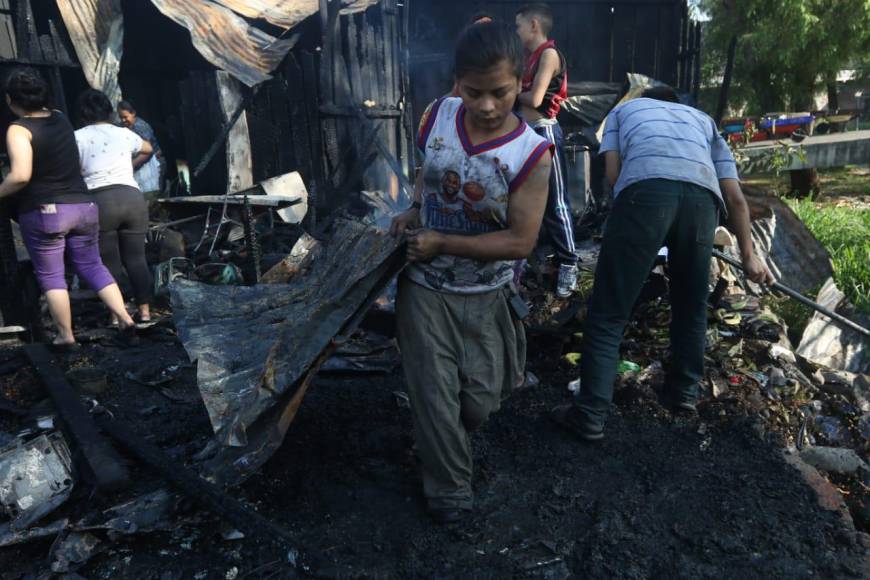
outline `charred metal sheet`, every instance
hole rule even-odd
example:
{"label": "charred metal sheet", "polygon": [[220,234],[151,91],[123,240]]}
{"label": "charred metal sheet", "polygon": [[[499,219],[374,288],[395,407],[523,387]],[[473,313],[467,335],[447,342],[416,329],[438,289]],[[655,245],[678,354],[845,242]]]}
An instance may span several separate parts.
{"label": "charred metal sheet", "polygon": [[373,275],[396,250],[396,243],[386,232],[352,220],[338,219],[333,234],[305,275],[293,277],[288,284],[268,284],[251,287],[220,287],[179,280],[171,286],[173,309],[180,336],[190,358],[198,363],[198,384],[216,434],[226,446],[245,446],[248,442],[246,430],[305,374],[306,370],[354,314],[373,289]]}
{"label": "charred metal sheet", "polygon": [[[830,368],[855,373],[870,374],[870,341],[859,333],[845,328],[831,321],[828,317],[815,313],[804,331],[801,341],[796,352],[807,359]],[[848,301],[830,277],[823,286],[816,299],[819,304],[858,323],[866,328],[870,327],[870,317],[857,311]]]}
{"label": "charred metal sheet", "polygon": [[68,499],[74,485],[71,473],[71,458],[68,446],[60,433],[55,432],[47,435],[43,435],[20,446],[14,446],[0,453],[0,502],[14,519],[11,525],[12,530],[23,529],[49,513]]}
{"label": "charred metal sheet", "polygon": [[105,93],[112,103],[121,101],[121,92],[118,82],[118,74],[123,51],[123,16],[120,0],[58,0],[57,4],[81,66],[89,85]]}
{"label": "charred metal sheet", "polygon": [[[319,0],[213,0],[217,3],[230,9],[247,18],[266,20],[270,23],[286,29],[292,28],[306,18],[318,12],[319,8]],[[352,13],[364,10],[380,0],[342,0],[342,13]]]}
{"label": "charred metal sheet", "polygon": [[280,63],[291,48],[295,45],[297,37],[278,39],[251,25],[231,10],[208,0],[152,0],[153,4],[165,15],[190,31],[193,44],[206,60],[251,87],[271,78],[270,74]]}
{"label": "charred metal sheet", "polygon": [[[368,308],[404,265],[403,252],[387,231],[356,220],[337,218],[330,239],[312,252],[308,247],[305,252],[311,256],[287,284],[265,284],[252,287],[216,287],[180,280],[171,287],[173,309],[179,334],[191,360],[197,360],[198,384],[217,439],[202,455],[211,457],[208,468],[211,478],[222,483],[237,483],[266,461],[280,445],[314,373],[350,334]],[[310,247],[310,239],[303,238],[300,243]]]}
{"label": "charred metal sheet", "polygon": [[[153,4],[165,15],[190,31],[193,44],[205,59],[251,88],[271,78],[270,74],[281,62],[296,42],[297,37],[277,38],[249,24],[243,17],[267,21],[277,26],[289,29],[320,10],[318,0],[152,0]],[[341,13],[350,13],[364,10],[379,0],[343,0]]]}

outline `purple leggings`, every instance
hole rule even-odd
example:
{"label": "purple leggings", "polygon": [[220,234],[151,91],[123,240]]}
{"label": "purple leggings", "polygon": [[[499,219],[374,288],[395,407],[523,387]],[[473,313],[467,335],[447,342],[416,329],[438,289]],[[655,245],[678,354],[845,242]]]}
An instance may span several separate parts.
{"label": "purple leggings", "polygon": [[19,215],[19,223],[23,239],[31,258],[37,280],[43,292],[60,289],[67,290],[64,258],[65,252],[79,277],[93,290],[98,291],[116,282],[100,259],[98,209],[95,203],[44,205],[37,209]]}

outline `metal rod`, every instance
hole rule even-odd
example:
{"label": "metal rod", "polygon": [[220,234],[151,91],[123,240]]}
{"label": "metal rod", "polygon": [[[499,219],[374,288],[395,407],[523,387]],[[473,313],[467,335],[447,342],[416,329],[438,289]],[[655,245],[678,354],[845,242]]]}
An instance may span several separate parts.
{"label": "metal rod", "polygon": [[[794,290],[778,282],[774,282],[769,286],[773,289],[783,293],[803,304],[812,308],[822,314],[850,329],[866,336],[870,337],[870,330],[863,327],[839,314],[830,310],[806,297]],[[719,251],[714,249],[712,254],[718,258],[743,271],[742,264],[737,260]]]}

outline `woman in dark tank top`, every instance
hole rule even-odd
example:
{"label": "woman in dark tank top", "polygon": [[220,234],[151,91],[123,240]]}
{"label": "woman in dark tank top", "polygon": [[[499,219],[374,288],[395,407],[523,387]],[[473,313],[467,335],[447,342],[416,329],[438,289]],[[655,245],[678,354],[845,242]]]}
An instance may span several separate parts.
{"label": "woman in dark tank top", "polygon": [[0,185],[0,199],[14,194],[22,236],[30,256],[39,285],[45,295],[58,335],[52,344],[60,348],[74,346],[69,296],[65,277],[64,254],[68,256],[78,276],[88,284],[121,322],[120,327],[125,336],[132,337],[134,323],[126,310],[120,290],[109,272],[100,260],[98,245],[99,232],[97,206],[89,197],[80,173],[78,150],[71,124],[61,112],[47,109],[48,91],[46,83],[36,71],[24,68],[11,71],[6,82],[6,102],[18,119],[10,125],[6,138],[11,167],[10,172]]}

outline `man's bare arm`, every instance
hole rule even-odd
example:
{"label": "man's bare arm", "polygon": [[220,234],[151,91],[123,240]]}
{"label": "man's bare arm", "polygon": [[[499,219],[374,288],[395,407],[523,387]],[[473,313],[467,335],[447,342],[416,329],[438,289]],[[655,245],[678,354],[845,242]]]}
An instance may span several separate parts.
{"label": "man's bare arm", "polygon": [[546,94],[546,91],[553,77],[558,73],[561,64],[557,52],[553,49],[547,49],[542,54],[539,63],[538,69],[530,90],[521,93],[518,99],[522,105],[535,109],[540,107]]}
{"label": "man's bare arm", "polygon": [[440,254],[445,254],[485,261],[520,259],[529,255],[536,244],[547,200],[551,162],[551,156],[545,153],[520,188],[511,195],[508,211],[508,225],[506,229],[491,233],[469,236],[443,234],[429,230],[421,230],[410,237],[408,243],[408,257],[412,260],[427,260]]}
{"label": "man's bare arm", "polygon": [[728,213],[728,228],[737,238],[741,258],[746,276],[755,283],[772,283],[774,279],[770,271],[755,255],[752,242],[748,206],[737,179],[719,179],[720,186]]}
{"label": "man's bare arm", "polygon": [[618,151],[605,151],[605,168],[606,178],[611,188],[614,188],[619,176],[621,168],[621,160]]}

